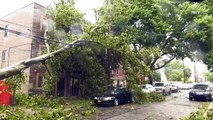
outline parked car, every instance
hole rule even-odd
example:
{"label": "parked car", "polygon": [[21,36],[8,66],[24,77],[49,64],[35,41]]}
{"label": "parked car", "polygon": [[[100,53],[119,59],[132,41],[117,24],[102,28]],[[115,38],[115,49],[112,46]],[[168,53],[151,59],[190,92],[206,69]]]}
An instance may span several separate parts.
{"label": "parked car", "polygon": [[158,93],[162,93],[164,95],[170,95],[171,93],[171,87],[169,83],[160,82],[156,82],[155,84],[154,82],[154,87],[156,91],[154,92]]}
{"label": "parked car", "polygon": [[180,86],[181,90],[188,90],[192,88],[193,86],[193,84],[191,83],[185,83]]}
{"label": "parked car", "polygon": [[171,84],[171,92],[180,92],[180,86],[177,84]]}
{"label": "parked car", "polygon": [[189,100],[198,99],[204,99],[210,101],[212,101],[213,94],[213,90],[212,86],[211,86],[208,84],[204,84],[198,83],[200,84],[196,84],[194,85],[189,93]]}
{"label": "parked car", "polygon": [[109,90],[98,96],[94,97],[94,104],[98,105],[102,105],[111,104],[115,106],[119,105],[121,103],[129,102],[133,102],[133,98],[131,92],[132,91],[130,91],[125,88],[116,88]]}
{"label": "parked car", "polygon": [[139,86],[142,90],[143,91],[146,93],[148,93],[155,92],[155,88],[150,84],[142,84],[144,85],[139,85]]}

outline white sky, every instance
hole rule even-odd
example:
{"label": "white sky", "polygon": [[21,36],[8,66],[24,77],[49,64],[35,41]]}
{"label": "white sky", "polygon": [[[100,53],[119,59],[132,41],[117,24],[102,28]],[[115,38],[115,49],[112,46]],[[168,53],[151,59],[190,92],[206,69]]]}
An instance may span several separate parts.
{"label": "white sky", "polygon": [[[0,3],[0,17],[4,16],[25,6],[33,2],[35,2],[44,6],[47,6],[54,2],[56,0],[1,0]],[[82,13],[86,13],[86,14],[85,18],[93,23],[95,22],[94,12],[93,14],[92,10],[94,8],[101,7],[101,6],[103,2],[100,2],[104,0],[77,0],[76,5],[76,6]]]}

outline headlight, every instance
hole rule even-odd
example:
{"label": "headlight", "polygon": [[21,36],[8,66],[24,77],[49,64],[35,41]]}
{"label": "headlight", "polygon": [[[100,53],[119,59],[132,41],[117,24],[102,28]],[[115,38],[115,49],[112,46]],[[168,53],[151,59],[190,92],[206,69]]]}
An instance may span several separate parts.
{"label": "headlight", "polygon": [[104,100],[113,100],[115,98],[113,97],[105,97]]}
{"label": "headlight", "polygon": [[96,99],[98,99],[98,97],[93,98]]}
{"label": "headlight", "polygon": [[211,94],[208,92],[204,92],[204,94]]}

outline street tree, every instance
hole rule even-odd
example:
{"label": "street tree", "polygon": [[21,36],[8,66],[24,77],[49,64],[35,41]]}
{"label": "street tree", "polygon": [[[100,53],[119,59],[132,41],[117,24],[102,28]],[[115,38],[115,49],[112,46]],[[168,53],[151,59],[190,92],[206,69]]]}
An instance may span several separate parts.
{"label": "street tree", "polygon": [[[203,27],[197,27],[205,24],[206,26],[211,24],[211,18],[210,9],[206,7],[205,3],[197,4],[190,2],[183,1],[165,0],[157,1],[159,0],[148,0],[150,1],[142,0],[125,0],[115,0],[112,5],[105,5],[102,9],[98,10],[99,14],[99,19],[98,24],[99,28],[94,31],[97,33],[101,33],[102,32],[101,36],[108,32],[108,27],[110,24],[114,38],[126,36],[123,42],[125,42],[127,46],[131,46],[133,52],[137,54],[137,58],[142,62],[148,66],[151,71],[157,70],[163,67],[177,57],[182,59],[186,57],[193,58],[196,50],[200,49],[205,50],[206,43],[210,41],[212,34],[210,34],[210,30]],[[161,60],[165,55],[168,59]],[[144,53],[146,51],[151,54]],[[100,34],[97,35],[101,38]]]}
{"label": "street tree", "polygon": [[204,77],[206,81],[213,82],[213,73],[209,71],[208,71],[204,73]]}
{"label": "street tree", "polygon": [[[204,47],[203,48],[204,53],[203,54],[201,58],[204,62],[206,64],[207,64],[209,70],[212,71],[213,71],[213,37],[208,37],[205,39],[208,39],[208,41],[204,41],[202,42]],[[206,33],[212,36],[213,32],[213,18],[211,17],[204,17],[202,21],[200,22],[203,24],[200,24],[199,28],[202,28],[206,30],[207,31],[209,31]],[[209,10],[209,15],[212,15],[213,13],[213,1],[211,0],[206,0],[201,3],[198,4],[206,5],[206,6]]]}

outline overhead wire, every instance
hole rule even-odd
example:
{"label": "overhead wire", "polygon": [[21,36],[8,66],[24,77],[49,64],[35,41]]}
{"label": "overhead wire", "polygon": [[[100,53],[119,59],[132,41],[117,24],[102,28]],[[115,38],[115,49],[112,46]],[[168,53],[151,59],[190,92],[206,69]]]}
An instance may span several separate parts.
{"label": "overhead wire", "polygon": [[43,37],[39,36],[32,35],[25,33],[10,29],[5,29],[7,28],[0,27],[0,30],[15,34],[21,36],[22,36],[33,39],[41,40],[45,40],[51,42],[59,43],[67,45],[69,45],[69,43],[67,43],[55,40],[47,39]]}

